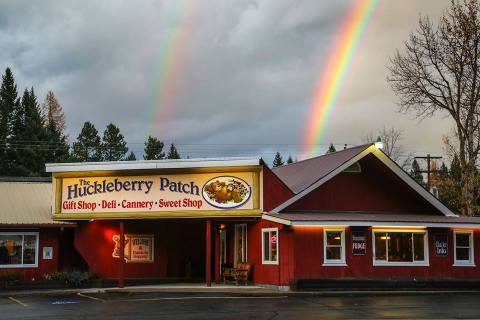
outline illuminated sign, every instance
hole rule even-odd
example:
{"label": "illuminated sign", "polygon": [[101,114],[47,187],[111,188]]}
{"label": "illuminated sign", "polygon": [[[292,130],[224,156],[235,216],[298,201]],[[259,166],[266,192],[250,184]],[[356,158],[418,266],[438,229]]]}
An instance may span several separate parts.
{"label": "illuminated sign", "polygon": [[140,176],[118,176],[67,178],[60,179],[56,182],[61,184],[60,200],[57,204],[56,214],[59,216],[63,214],[83,214],[95,219],[95,214],[108,213],[122,214],[120,213],[140,212],[145,213],[185,211],[216,211],[234,209],[250,210],[259,208],[254,203],[252,193],[257,192],[258,187],[252,188],[256,172],[238,172],[222,175],[209,173],[195,174],[173,174]]}
{"label": "illuminated sign", "polygon": [[[125,234],[125,240],[124,257],[126,262],[133,263],[148,263],[154,261],[154,235],[141,235]],[[114,245],[114,249],[112,253],[112,257],[116,258],[120,258],[120,236],[115,234],[112,238]]]}

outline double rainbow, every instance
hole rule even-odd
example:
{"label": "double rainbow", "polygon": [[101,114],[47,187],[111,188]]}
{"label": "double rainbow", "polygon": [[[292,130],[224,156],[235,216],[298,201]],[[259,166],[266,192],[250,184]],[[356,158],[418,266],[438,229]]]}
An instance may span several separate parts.
{"label": "double rainbow", "polygon": [[354,55],[367,26],[373,15],[378,4],[378,0],[354,0],[354,5],[348,13],[342,23],[339,37],[329,54],[327,61],[315,88],[313,101],[311,106],[311,110],[308,114],[308,124],[304,133],[302,144],[305,146],[303,151],[308,155],[316,152],[318,145],[323,142],[329,119],[335,105],[336,101],[352,62]]}

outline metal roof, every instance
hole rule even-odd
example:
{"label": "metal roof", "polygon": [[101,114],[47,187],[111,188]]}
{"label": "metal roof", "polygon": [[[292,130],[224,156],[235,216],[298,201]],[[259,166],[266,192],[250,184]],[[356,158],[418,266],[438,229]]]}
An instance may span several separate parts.
{"label": "metal roof", "polygon": [[372,145],[373,144],[367,144],[320,156],[278,167],[272,169],[275,174],[295,193],[297,194],[339,167],[346,162],[353,158]]}
{"label": "metal roof", "polygon": [[46,164],[46,172],[70,172],[93,171],[122,170],[140,170],[163,169],[199,168],[220,167],[257,166],[261,164],[261,157],[228,157],[226,158],[205,158],[183,159],[148,160],[124,161],[100,162],[61,163]]}
{"label": "metal roof", "polygon": [[272,213],[264,214],[262,218],[268,220],[288,225],[299,226],[376,226],[393,227],[397,226],[438,227],[480,228],[480,217],[452,216],[402,213],[368,212],[316,212],[308,211],[306,212]]}
{"label": "metal roof", "polygon": [[52,189],[52,184],[47,182],[0,182],[0,225],[58,225],[67,223],[52,220],[51,213]]}

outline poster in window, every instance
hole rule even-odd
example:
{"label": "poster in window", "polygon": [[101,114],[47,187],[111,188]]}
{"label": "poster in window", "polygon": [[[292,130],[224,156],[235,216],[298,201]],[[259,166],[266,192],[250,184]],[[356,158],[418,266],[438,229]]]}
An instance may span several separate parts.
{"label": "poster in window", "polygon": [[366,233],[362,231],[354,231],[356,232],[352,232],[352,254],[357,255],[365,255],[366,253]]}
{"label": "poster in window", "polygon": [[448,254],[448,248],[447,235],[445,234],[436,234],[434,239],[435,247],[435,252],[436,256],[447,256]]}

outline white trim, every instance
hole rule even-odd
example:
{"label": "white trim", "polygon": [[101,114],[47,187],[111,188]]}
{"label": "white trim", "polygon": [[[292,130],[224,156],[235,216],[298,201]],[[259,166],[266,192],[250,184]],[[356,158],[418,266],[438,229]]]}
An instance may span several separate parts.
{"label": "white trim", "polygon": [[360,226],[383,227],[393,227],[400,228],[398,227],[419,228],[434,227],[457,228],[480,228],[480,223],[463,223],[459,224],[455,223],[440,223],[430,222],[426,223],[418,222],[396,222],[374,221],[326,221],[307,221],[309,220],[301,221],[292,221],[270,215],[265,214],[262,215],[262,219],[290,226],[309,226],[313,227],[334,226]]}
{"label": "white trim", "polygon": [[[474,246],[474,234],[473,230],[454,230],[453,235],[454,249],[453,247],[454,253],[454,262],[453,266],[460,267],[475,267]],[[457,248],[456,239],[456,235],[459,234],[468,234],[469,236],[469,255],[470,259],[469,261],[463,260],[457,260],[457,254],[456,250]]]}
{"label": "white trim", "polygon": [[450,210],[436,198],[421,186],[402,169],[379,149],[373,145],[372,145],[363,151],[341,165],[313,184],[270,211],[275,212],[280,212],[289,206],[305,196],[337,175],[354,163],[358,161],[370,153],[374,155],[381,161],[399,177],[426,200],[446,216],[457,217],[457,215]]}
{"label": "white trim", "polygon": [[[371,244],[372,242],[372,256],[373,266],[390,266],[388,267],[397,266],[412,266],[429,267],[429,239],[428,230],[424,229],[420,230],[410,229],[411,230],[399,229],[372,229]],[[392,261],[394,262],[380,260],[376,260],[375,243],[375,233],[384,233],[382,232],[397,233],[418,233],[424,235],[424,261],[414,261],[408,262],[406,261],[398,262]],[[388,260],[388,245],[386,248],[386,256]],[[414,259],[412,251],[412,259]],[[413,244],[412,249],[413,251]],[[412,240],[413,243],[413,237]]]}
{"label": "white trim", "polygon": [[[14,235],[16,236],[21,235],[22,237],[22,264],[20,264],[0,265],[0,269],[19,268],[38,268],[39,252],[39,243],[40,241],[39,236],[39,232],[0,232],[0,235]],[[26,235],[33,235],[36,237],[35,256],[35,263],[33,264],[23,264],[23,260],[24,240],[24,236]]]}
{"label": "white trim", "polygon": [[228,157],[224,158],[206,158],[184,159],[145,160],[129,161],[95,162],[67,163],[46,163],[46,172],[70,172],[93,171],[118,170],[137,170],[160,169],[196,168],[220,167],[257,166],[261,164],[261,158],[257,157]]}
{"label": "white trim", "polygon": [[245,229],[245,231],[243,235],[245,240],[245,244],[244,253],[242,250],[242,257],[244,254],[245,262],[249,261],[247,260],[248,248],[248,235],[247,237],[248,232],[248,228],[246,223],[242,223],[244,224],[235,224],[234,227],[234,262],[235,266],[238,262],[239,264],[237,257],[237,241],[238,229],[241,229],[242,234],[243,233],[243,229]]}
{"label": "white trim", "polygon": [[[278,228],[262,228],[261,231],[262,258],[262,264],[269,265],[278,265],[279,263],[279,258],[280,252],[279,247],[280,237],[279,233]],[[271,232],[276,232],[277,238],[276,248],[277,250],[276,260],[265,260],[264,233],[266,233],[266,232],[270,233]],[[269,251],[270,249],[270,243],[269,245]]]}
{"label": "white trim", "polygon": [[[323,231],[323,245],[324,261],[322,265],[323,266],[347,266],[346,261],[346,256],[345,235],[345,228],[324,228]],[[326,253],[327,249],[327,238],[326,236],[327,232],[340,232],[341,234],[341,255],[340,259],[327,259]]]}

